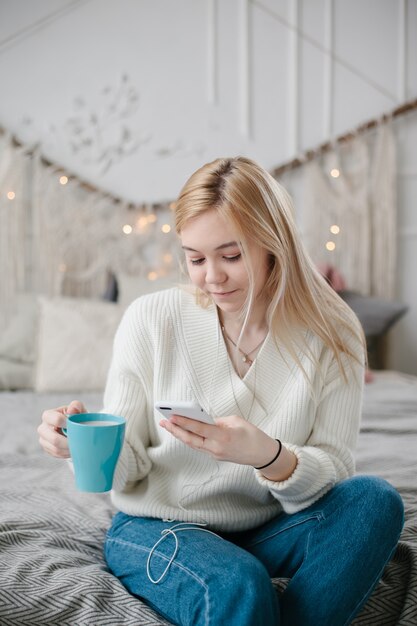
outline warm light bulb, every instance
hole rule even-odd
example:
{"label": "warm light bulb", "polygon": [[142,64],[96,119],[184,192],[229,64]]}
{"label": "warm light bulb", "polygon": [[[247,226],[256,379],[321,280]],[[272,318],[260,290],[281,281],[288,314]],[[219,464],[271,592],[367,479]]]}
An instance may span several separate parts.
{"label": "warm light bulb", "polygon": [[173,259],[172,254],[168,253],[167,253],[163,255],[163,259],[164,263],[169,264],[171,263]]}
{"label": "warm light bulb", "polygon": [[334,224],[330,228],[330,232],[333,234],[339,234],[340,230],[339,226]]}
{"label": "warm light bulb", "polygon": [[328,241],[326,244],[326,248],[328,251],[332,251],[335,250],[336,246],[336,244],[332,241]]}
{"label": "warm light bulb", "polygon": [[333,168],[330,173],[330,175],[334,178],[338,178],[340,176],[340,172],[339,169],[335,168]]}
{"label": "warm light bulb", "polygon": [[139,217],[136,223],[136,225],[138,229],[142,229],[146,227],[148,223],[148,218],[144,216],[140,216],[142,217]]}
{"label": "warm light bulb", "polygon": [[168,224],[164,224],[161,228],[162,232],[166,234],[170,232],[171,230],[171,226]]}
{"label": "warm light bulb", "polygon": [[176,206],[176,202],[172,202],[169,204],[169,208],[172,210],[175,210]]}
{"label": "warm light bulb", "polygon": [[15,192],[11,191],[10,190],[7,194],[7,198],[10,200],[13,200],[15,197]]}
{"label": "warm light bulb", "polygon": [[68,177],[64,175],[62,175],[59,179],[60,184],[62,185],[66,185],[68,182]]}
{"label": "warm light bulb", "polygon": [[148,280],[153,281],[157,279],[158,277],[158,276],[157,272],[153,271],[150,271],[147,276],[148,278]]}
{"label": "warm light bulb", "polygon": [[149,223],[153,223],[157,220],[157,216],[154,214],[149,214],[147,218],[147,220]]}
{"label": "warm light bulb", "polygon": [[125,224],[122,229],[124,234],[131,234],[133,230],[132,226],[128,224]]}

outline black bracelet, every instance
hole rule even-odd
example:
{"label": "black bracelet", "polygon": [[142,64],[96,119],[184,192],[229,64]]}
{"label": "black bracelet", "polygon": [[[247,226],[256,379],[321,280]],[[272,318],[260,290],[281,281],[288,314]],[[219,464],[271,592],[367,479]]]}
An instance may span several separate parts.
{"label": "black bracelet", "polygon": [[282,444],[280,440],[278,439],[275,440],[279,443],[279,448],[277,453],[272,460],[268,463],[264,465],[259,467],[255,467],[254,469],[259,470],[263,469],[273,464],[279,456],[281,454],[282,448]]}

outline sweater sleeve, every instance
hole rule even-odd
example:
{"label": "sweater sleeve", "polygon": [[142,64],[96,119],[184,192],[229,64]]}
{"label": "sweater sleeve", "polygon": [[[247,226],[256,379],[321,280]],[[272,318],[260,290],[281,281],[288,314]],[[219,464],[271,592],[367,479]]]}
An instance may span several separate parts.
{"label": "sweater sleeve", "polygon": [[364,372],[363,358],[359,363],[342,355],[348,381],[341,376],[336,360],[333,359],[328,369],[318,402],[313,428],[305,445],[295,445],[290,442],[282,442],[285,447],[297,456],[297,465],[292,475],[285,481],[277,482],[266,479],[260,471],[255,471],[258,481],[269,488],[270,492],[280,502],[286,513],[295,513],[311,505],[340,481],[352,475],[355,470],[354,453],[359,431],[362,403]]}
{"label": "sweater sleeve", "polygon": [[136,301],[127,309],[116,333],[114,343],[112,360],[106,383],[103,412],[124,416],[127,420],[124,444],[117,464],[112,488],[117,491],[128,489],[130,485],[144,478],[150,471],[151,463],[146,450],[149,444],[149,432],[147,418],[147,395],[146,390],[152,389],[152,385],[149,381],[152,377],[151,347],[140,314],[140,308]]}

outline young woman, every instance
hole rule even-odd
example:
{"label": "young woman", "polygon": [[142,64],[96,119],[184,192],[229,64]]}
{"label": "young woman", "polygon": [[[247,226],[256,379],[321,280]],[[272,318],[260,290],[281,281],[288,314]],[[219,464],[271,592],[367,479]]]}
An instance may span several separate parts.
{"label": "young woman", "polygon": [[[363,334],[354,315],[313,267],[295,230],[290,199],[284,189],[263,169],[247,158],[218,159],[195,172],[185,185],[176,204],[176,227],[184,253],[192,289],[176,288],[138,298],[126,312],[118,330],[104,398],[104,411],[127,417],[126,439],[116,471],[112,498],[117,510],[104,547],[108,566],[132,594],[139,597],[174,624],[206,626],[340,626],[349,624],[371,594],[396,546],[403,522],[403,505],[397,492],[380,478],[354,475],[354,451],[359,427],[365,354]],[[68,406],[44,412],[39,432],[42,448],[57,457],[69,457],[67,441],[60,433],[66,414],[86,410],[76,400]],[[158,400],[197,402],[216,419],[213,425],[179,416],[164,420],[153,407]],[[285,591],[278,594],[270,580],[274,577],[289,579]]]}

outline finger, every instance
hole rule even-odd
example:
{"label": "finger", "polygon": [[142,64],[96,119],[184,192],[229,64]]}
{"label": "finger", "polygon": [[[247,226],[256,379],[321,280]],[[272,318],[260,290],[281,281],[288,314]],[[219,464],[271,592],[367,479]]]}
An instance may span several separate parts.
{"label": "finger", "polygon": [[65,405],[64,407],[60,407],[56,409],[47,410],[43,412],[42,417],[42,423],[47,424],[49,427],[58,428],[65,426],[66,422],[66,414],[65,412],[67,407]]}
{"label": "finger", "polygon": [[56,458],[70,458],[70,453],[68,448],[61,448],[54,446],[49,440],[40,437],[39,442],[44,451],[48,453]]}
{"label": "finger", "polygon": [[51,454],[54,454],[54,456],[70,456],[68,442],[67,438],[59,434],[55,429],[45,428],[38,428],[39,438],[39,442],[41,446]]}
{"label": "finger", "polygon": [[58,429],[46,427],[39,427],[38,432],[40,439],[49,443],[49,445],[57,449],[68,450],[68,440]]}
{"label": "finger", "polygon": [[69,415],[69,414],[84,413],[86,412],[86,409],[82,402],[75,400],[70,403],[66,408],[66,414]]}
{"label": "finger", "polygon": [[68,405],[64,405],[57,408],[44,411],[42,415],[42,421],[46,423],[55,428],[63,428],[66,424],[66,416],[77,413],[81,413],[86,412],[84,405],[79,401],[73,401]]}
{"label": "finger", "polygon": [[214,430],[215,426],[203,423],[198,420],[194,420],[190,418],[186,418],[176,414],[174,414],[170,417],[169,422],[178,426],[184,430],[206,438],[214,435]]}
{"label": "finger", "polygon": [[[172,422],[172,419],[160,421],[160,425],[163,427],[175,437],[182,442],[188,446],[194,449],[202,449],[206,442],[206,438],[202,435],[199,435],[188,430],[184,429],[178,425]],[[189,421],[187,418],[185,421]]]}

